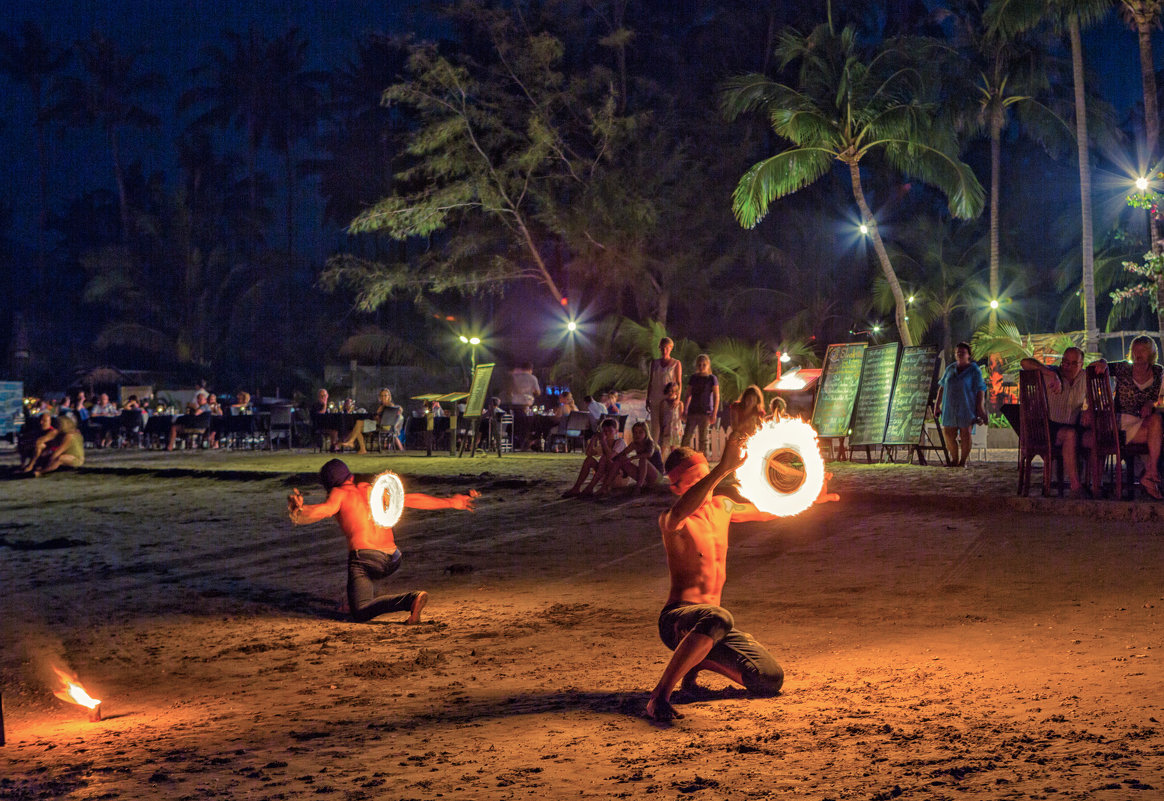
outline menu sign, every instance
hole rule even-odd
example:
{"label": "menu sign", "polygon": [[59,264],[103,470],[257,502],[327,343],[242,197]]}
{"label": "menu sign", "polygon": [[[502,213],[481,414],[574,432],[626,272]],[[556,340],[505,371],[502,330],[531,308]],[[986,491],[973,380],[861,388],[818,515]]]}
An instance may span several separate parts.
{"label": "menu sign", "polygon": [[494,368],[494,363],[478,364],[474,372],[466,406],[465,417],[478,417],[482,415],[485,398]]}
{"label": "menu sign", "polygon": [[819,437],[845,437],[848,433],[861,375],[861,370],[867,343],[831,344],[827,350],[819,389],[816,397],[812,420],[812,425]]}
{"label": "menu sign", "polygon": [[906,347],[902,353],[889,411],[889,417],[883,442],[887,445],[915,445],[920,442],[927,408],[932,395],[938,364],[937,349],[932,346]]}
{"label": "menu sign", "polygon": [[865,352],[861,370],[859,388],[851,424],[850,447],[862,445],[879,445],[883,442],[897,367],[899,348],[898,342],[869,347]]}

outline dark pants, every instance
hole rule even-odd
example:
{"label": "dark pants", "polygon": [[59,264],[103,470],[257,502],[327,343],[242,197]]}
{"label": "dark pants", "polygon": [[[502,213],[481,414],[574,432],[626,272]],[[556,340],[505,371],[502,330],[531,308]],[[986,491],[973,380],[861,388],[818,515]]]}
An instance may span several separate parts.
{"label": "dark pants", "polygon": [[673,602],[664,607],[659,617],[658,626],[661,639],[669,649],[674,650],[685,636],[692,631],[709,637],[716,642],[705,660],[739,673],[747,690],[754,695],[768,696],[777,694],[782,686],[784,677],[783,670],[771,655],[749,634],[735,629],[731,613],[722,607],[706,604],[694,604],[683,602]]}
{"label": "dark pants", "polygon": [[398,549],[392,554],[370,549],[359,549],[348,552],[348,599],[351,616],[357,622],[365,622],[385,613],[410,610],[419,592],[413,591],[393,596],[380,594],[382,583],[400,567],[403,553]]}

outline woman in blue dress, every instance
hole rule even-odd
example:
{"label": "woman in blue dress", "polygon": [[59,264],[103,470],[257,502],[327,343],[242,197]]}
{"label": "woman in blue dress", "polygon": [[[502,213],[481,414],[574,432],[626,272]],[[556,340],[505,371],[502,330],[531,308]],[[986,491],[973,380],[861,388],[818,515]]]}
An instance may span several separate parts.
{"label": "woman in blue dress", "polygon": [[971,360],[971,349],[967,342],[959,342],[955,349],[955,362],[948,366],[940,381],[936,402],[940,412],[940,423],[950,458],[950,466],[966,466],[971,446],[971,426],[975,424],[986,424],[985,395],[987,387],[979,366]]}

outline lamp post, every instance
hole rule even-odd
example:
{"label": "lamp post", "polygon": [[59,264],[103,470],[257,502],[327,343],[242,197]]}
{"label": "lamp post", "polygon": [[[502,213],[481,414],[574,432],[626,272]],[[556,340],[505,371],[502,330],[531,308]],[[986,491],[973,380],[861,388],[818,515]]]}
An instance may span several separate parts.
{"label": "lamp post", "polygon": [[462,343],[470,345],[471,351],[471,372],[475,372],[476,360],[476,349],[481,344],[481,340],[478,336],[468,337],[464,335],[460,335],[459,338]]}

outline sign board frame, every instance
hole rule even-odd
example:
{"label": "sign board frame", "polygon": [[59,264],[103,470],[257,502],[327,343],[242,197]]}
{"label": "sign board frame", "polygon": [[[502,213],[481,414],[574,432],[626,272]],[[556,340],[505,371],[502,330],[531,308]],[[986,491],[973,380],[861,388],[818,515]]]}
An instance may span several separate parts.
{"label": "sign board frame", "polygon": [[[860,366],[854,364],[859,358],[862,363],[868,343],[835,343],[828,346],[818,390],[816,394],[812,416],[812,425],[820,438],[842,438],[847,437],[860,381]],[[837,417],[833,427],[826,427],[827,419],[822,419],[822,404],[825,409],[830,409],[830,415]],[[829,405],[840,402],[840,406],[834,416]],[[849,394],[848,398],[837,399],[837,393]],[[843,366],[845,370],[838,372],[837,365]],[[838,424],[843,418],[843,425]]]}
{"label": "sign board frame", "polygon": [[869,347],[864,351],[860,380],[852,414],[849,447],[879,445],[883,444],[896,380],[901,349],[897,341]]}
{"label": "sign board frame", "polygon": [[[926,415],[936,391],[940,361],[937,348],[933,346],[916,346],[903,348],[899,361],[898,372],[889,409],[886,433],[883,445],[919,445],[922,440]],[[895,437],[889,426],[908,409],[909,417],[902,427],[906,433]],[[926,359],[929,365],[928,370],[915,369],[921,366],[921,359]]]}

